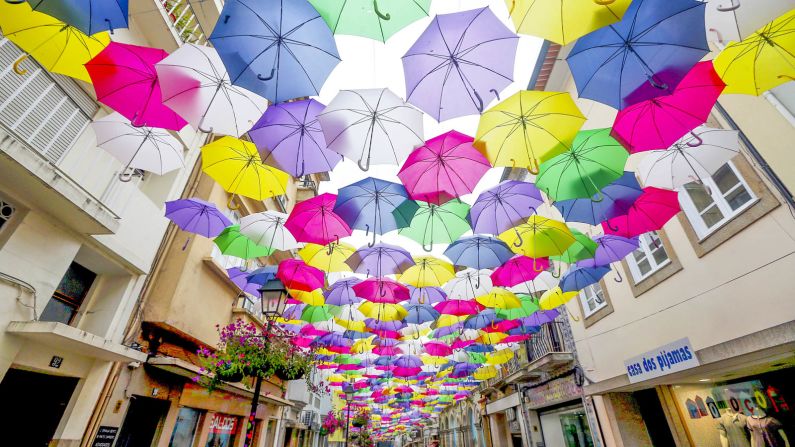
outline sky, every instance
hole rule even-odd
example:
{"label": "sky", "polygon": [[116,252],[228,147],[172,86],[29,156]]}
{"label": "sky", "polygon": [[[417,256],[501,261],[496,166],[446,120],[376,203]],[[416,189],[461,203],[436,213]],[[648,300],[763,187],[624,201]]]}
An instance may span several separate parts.
{"label": "sky", "polygon": [[[504,0],[437,0],[432,3],[431,16],[414,23],[388,40],[386,44],[368,39],[352,36],[339,35],[335,36],[342,61],[327,80],[318,98],[321,103],[328,104],[340,90],[387,87],[404,99],[406,92],[401,58],[425,29],[435,14],[444,14],[489,6],[494,13],[510,30],[514,29]],[[399,183],[397,175],[400,166],[386,165],[372,166],[368,172],[361,171],[354,161],[345,159],[330,174],[331,180],[320,184],[320,192],[336,193],[339,188],[370,176]],[[501,98],[506,98],[515,93],[526,88],[532,75],[543,41],[535,37],[520,35],[514,70],[514,82],[499,94]],[[453,119],[439,123],[425,114],[424,131],[426,140],[453,129],[473,137],[477,129],[479,116],[475,115]],[[461,197],[463,201],[472,204],[480,192],[499,183],[504,168],[493,168],[480,181],[473,194]],[[400,245],[415,255],[426,254],[418,244],[393,232],[379,238],[382,242]],[[372,239],[357,229],[346,241],[357,247],[364,245]],[[441,256],[446,245],[438,243],[431,254]],[[495,101],[485,107],[494,106]]]}

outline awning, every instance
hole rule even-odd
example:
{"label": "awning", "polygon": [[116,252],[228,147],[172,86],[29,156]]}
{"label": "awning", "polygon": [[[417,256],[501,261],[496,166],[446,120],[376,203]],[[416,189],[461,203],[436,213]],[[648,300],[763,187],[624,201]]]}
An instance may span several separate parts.
{"label": "awning", "polygon": [[99,336],[59,322],[35,321],[15,321],[8,324],[6,332],[22,337],[53,348],[57,352],[68,351],[81,356],[114,362],[141,362],[146,361],[146,354],[115,342],[103,338]]}

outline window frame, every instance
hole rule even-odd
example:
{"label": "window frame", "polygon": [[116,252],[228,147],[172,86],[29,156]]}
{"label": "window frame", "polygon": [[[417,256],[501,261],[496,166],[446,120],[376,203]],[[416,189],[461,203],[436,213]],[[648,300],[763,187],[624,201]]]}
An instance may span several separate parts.
{"label": "window frame", "polygon": [[640,270],[638,263],[634,256],[634,250],[630,255],[625,258],[628,269],[634,283],[637,284],[647,279],[671,263],[671,256],[659,232],[655,231],[650,233],[655,233],[656,238],[666,255],[666,260],[659,264],[653,256],[653,252],[648,248],[649,244],[655,242],[652,240],[644,240],[651,237],[648,232],[639,236],[639,250],[643,251],[645,255],[645,259],[648,260],[652,269],[644,274]]}
{"label": "window frame", "polygon": [[[608,306],[608,302],[605,296],[605,290],[599,282],[591,284],[582,289],[578,295],[578,298],[582,307],[583,317],[587,318],[592,316]],[[590,309],[588,301],[592,299],[596,305],[595,309]],[[596,287],[600,290],[596,293]],[[601,292],[601,297],[598,296]],[[589,291],[591,295],[589,297]]]}

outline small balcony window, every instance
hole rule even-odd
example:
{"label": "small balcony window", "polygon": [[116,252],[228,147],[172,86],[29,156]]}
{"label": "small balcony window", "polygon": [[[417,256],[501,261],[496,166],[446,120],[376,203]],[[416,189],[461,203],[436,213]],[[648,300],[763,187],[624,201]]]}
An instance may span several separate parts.
{"label": "small balcony window", "polygon": [[604,291],[599,283],[594,283],[584,288],[579,295],[582,305],[584,316],[588,317],[595,313],[599,310],[607,306],[607,303],[604,297]]}
{"label": "small balcony window", "polygon": [[639,248],[633,252],[626,259],[635,283],[640,282],[670,263],[668,254],[657,232],[649,232],[639,236]]}
{"label": "small balcony window", "polygon": [[72,262],[46,306],[40,318],[43,321],[53,321],[68,324],[72,323],[97,276],[96,274],[79,264]]}

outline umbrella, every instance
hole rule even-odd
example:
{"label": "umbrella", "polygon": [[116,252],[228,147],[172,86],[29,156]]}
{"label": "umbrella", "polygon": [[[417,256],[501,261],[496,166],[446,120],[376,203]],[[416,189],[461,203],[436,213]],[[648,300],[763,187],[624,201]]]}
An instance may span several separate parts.
{"label": "umbrella", "polygon": [[516,255],[494,270],[490,277],[494,285],[498,286],[509,287],[535,279],[539,274],[549,268],[549,260],[545,258],[536,259],[521,255]]}
{"label": "umbrella", "polygon": [[519,33],[537,36],[562,45],[567,45],[578,38],[595,30],[619,21],[631,2],[627,0],[609,1],[592,1],[582,2],[574,0],[537,1],[535,0],[506,0],[514,24]]}
{"label": "umbrella", "polygon": [[559,210],[565,221],[570,222],[579,222],[596,225],[605,220],[625,213],[632,204],[641,195],[642,190],[633,172],[625,172],[622,176],[605,186],[592,197],[556,201],[552,204]]}
{"label": "umbrella", "polygon": [[715,72],[711,61],[697,63],[674,89],[669,89],[670,94],[634,104],[624,109],[617,114],[613,127],[612,135],[618,140],[632,153],[650,150],[667,148],[683,136],[706,121],[725,85]]}
{"label": "umbrella", "polygon": [[344,221],[333,211],[336,199],[336,195],[325,193],[296,204],[286,222],[285,226],[296,238],[300,242],[305,242],[326,245],[332,242],[338,242],[340,238],[351,235],[352,231]]}
{"label": "umbrella", "polygon": [[[493,309],[487,309],[477,314],[467,317],[464,323],[464,328],[469,329],[481,329],[495,324],[501,321]],[[467,351],[473,352],[477,349],[467,349]]]}
{"label": "umbrella", "polygon": [[262,285],[248,281],[248,276],[249,272],[244,271],[237,267],[227,268],[226,271],[229,278],[241,291],[252,295],[259,296],[260,294],[259,290]]}
{"label": "umbrella", "polygon": [[610,271],[610,267],[601,266],[585,267],[577,266],[567,271],[562,277],[560,283],[560,287],[563,292],[578,292],[590,285],[597,283]]}
{"label": "umbrella", "polygon": [[404,271],[398,278],[403,283],[416,287],[437,287],[442,285],[454,277],[455,273],[453,266],[445,261],[429,256],[414,258],[415,264]]}
{"label": "umbrella", "polygon": [[331,31],[314,8],[305,0],[234,0],[226,2],[210,38],[228,70],[232,83],[247,89],[276,103],[300,97],[317,95],[329,74],[340,61],[339,56]]}
{"label": "umbrella", "polygon": [[410,293],[410,297],[409,304],[428,304],[432,305],[447,299],[447,294],[440,287],[415,287],[410,285],[406,285]]}
{"label": "umbrella", "polygon": [[[627,238],[617,235],[607,234],[598,237],[594,239],[596,246],[593,256],[589,259],[585,259],[577,262],[577,266],[582,267],[588,267],[609,266],[612,262],[617,262],[623,259],[634,251],[638,249],[639,241],[637,238]],[[616,270],[618,277],[613,279],[617,282],[622,282],[623,280],[618,270]]]}
{"label": "umbrella", "polygon": [[475,233],[496,235],[522,223],[534,213],[536,208],[544,202],[539,191],[533,183],[511,180],[507,180],[481,193],[472,206],[470,212],[470,219],[472,223],[472,228]]}
{"label": "umbrella", "polygon": [[360,168],[366,172],[372,164],[399,164],[403,162],[414,147],[423,143],[423,132],[422,113],[409,105],[388,89],[341,90],[329,104],[319,118],[328,148],[352,160],[357,160]]}
{"label": "umbrella", "polygon": [[740,42],[732,42],[723,49],[714,60],[714,68],[726,85],[725,93],[737,93],[753,95],[759,95],[772,88],[795,79],[795,41],[792,36],[795,29],[795,9],[793,9],[758,30]]}
{"label": "umbrella", "polygon": [[414,0],[410,1],[400,0],[352,0],[348,1],[328,0],[308,0],[318,11],[331,29],[334,34],[356,35],[384,42],[397,32],[414,22],[429,14],[431,0]]}
{"label": "umbrella", "polygon": [[184,145],[165,130],[146,127],[138,127],[133,125],[125,118],[116,112],[90,123],[97,139],[97,145],[109,153],[115,158],[124,164],[118,175],[119,180],[126,182],[131,181],[135,168],[161,175],[180,168],[184,166]]}
{"label": "umbrella", "polygon": [[413,324],[419,324],[436,321],[440,315],[430,304],[410,304],[405,307],[408,314],[405,318],[405,322]]}
{"label": "umbrella", "polygon": [[499,266],[510,259],[514,255],[511,250],[502,240],[489,236],[474,235],[464,237],[450,244],[444,253],[455,265],[474,268],[479,270],[485,268],[494,268]]}
{"label": "umbrella", "polygon": [[402,185],[371,177],[369,177],[339,189],[334,211],[353,229],[365,230],[368,236],[371,230],[373,234],[372,242],[367,246],[372,247],[376,241],[376,235],[381,235],[397,229],[397,224],[392,213],[396,208],[408,199],[408,194]]}
{"label": "umbrella", "polygon": [[501,349],[503,350],[496,351],[492,353],[486,354],[486,360],[489,365],[498,365],[503,364],[508,362],[514,358],[514,352],[509,349]]}
{"label": "umbrella", "polygon": [[324,305],[314,306],[307,305],[302,311],[300,319],[309,323],[315,323],[323,321],[327,321],[333,318],[333,315],[331,314],[329,306]]}
{"label": "umbrella", "polygon": [[553,309],[548,310],[541,310],[537,312],[526,318],[522,318],[520,322],[526,326],[531,327],[536,326],[540,326],[547,323],[554,321],[560,314],[559,310]]}
{"label": "umbrella", "polygon": [[568,92],[520,91],[486,111],[480,119],[476,136],[477,144],[489,160],[493,166],[526,167],[532,174],[537,174],[540,163],[561,153],[568,149],[586,119],[577,106]]}
{"label": "umbrella", "polygon": [[574,291],[564,292],[558,286],[556,288],[549,290],[543,294],[539,300],[539,305],[542,310],[551,310],[564,305],[567,302],[579,294],[579,291]]}
{"label": "umbrella", "polygon": [[355,272],[372,276],[379,277],[392,274],[399,274],[409,267],[415,264],[409,252],[400,247],[382,243],[378,243],[372,247],[361,248],[351,255],[346,262]]}
{"label": "umbrella", "polygon": [[0,5],[0,30],[4,36],[14,43],[26,53],[13,62],[12,68],[18,75],[25,75],[28,71],[20,66],[24,60],[31,56],[47,70],[87,82],[92,82],[84,64],[96,56],[111,42],[107,33],[102,33],[92,36],[88,36],[76,28],[46,14],[32,10],[28,4],[13,4],[3,1]]}
{"label": "umbrella", "polygon": [[488,294],[477,297],[476,301],[485,307],[503,309],[511,309],[520,307],[521,303],[514,293],[506,289],[498,287],[494,287]]}
{"label": "umbrella", "polygon": [[[551,258],[549,259],[571,264],[584,259],[593,258],[597,248],[597,244],[587,235],[571,227],[570,230],[574,236],[575,241],[563,254],[549,257]],[[581,200],[589,200],[587,199],[578,199]]]}
{"label": "umbrella", "polygon": [[540,309],[538,305],[537,299],[530,295],[524,295],[516,294],[517,298],[520,302],[520,306],[516,308],[506,309],[496,309],[496,315],[507,320],[515,320],[527,317],[538,311]]}
{"label": "umbrella", "polygon": [[[289,289],[289,295],[293,298],[298,302],[308,305],[317,306],[325,304],[324,297],[321,289],[317,289],[309,291],[296,289]],[[318,329],[322,329],[319,326]]]}
{"label": "umbrella", "polygon": [[274,211],[267,211],[259,213],[254,213],[243,217],[240,222],[241,233],[247,236],[259,245],[283,251],[290,250],[298,248],[300,244],[296,241],[292,234],[285,228],[285,223],[288,217],[287,214]]}
{"label": "umbrella", "polygon": [[239,137],[244,134],[261,115],[268,105],[266,100],[249,91],[231,84],[228,74],[217,52],[212,47],[186,44],[155,65],[162,93],[163,104],[176,112],[190,123],[193,128],[205,132]]}
{"label": "umbrella", "polygon": [[424,347],[427,353],[432,356],[447,356],[452,354],[453,352],[449,345],[441,342],[432,341],[425,344]]}
{"label": "umbrella", "polygon": [[480,304],[473,300],[451,299],[434,305],[434,309],[441,314],[459,316],[463,316],[474,315],[481,311],[483,307]]}
{"label": "umbrella", "polygon": [[258,245],[240,233],[240,229],[239,225],[234,225],[226,228],[214,239],[214,243],[220,250],[222,254],[233,256],[246,260],[261,257],[265,257],[269,256],[273,253],[272,249],[266,248]]}
{"label": "umbrella", "polygon": [[327,245],[320,245],[311,243],[306,245],[298,251],[298,255],[309,265],[320,269],[326,272],[342,272],[346,271],[350,272],[351,268],[346,263],[347,258],[356,251],[355,247],[343,242],[332,242]]}
{"label": "umbrella", "polygon": [[652,187],[648,187],[643,189],[643,194],[638,198],[625,215],[615,217],[601,224],[605,234],[613,234],[630,238],[651,231],[658,230],[680,211],[680,207],[677,192]]}
{"label": "umbrella", "polygon": [[541,258],[563,254],[575,241],[574,236],[566,225],[562,222],[550,219],[537,215],[532,215],[526,223],[502,233],[499,237],[519,253],[532,258]]}
{"label": "umbrella", "polygon": [[703,126],[694,130],[691,134],[687,134],[668,149],[648,152],[638,166],[637,171],[644,185],[673,190],[692,182],[699,182],[703,179],[711,178],[714,173],[739,153],[739,147],[738,130],[713,129]]}
{"label": "umbrella", "polygon": [[481,113],[492,98],[498,98],[500,92],[512,82],[518,37],[511,31],[487,7],[467,11],[436,15],[429,25],[403,57],[403,65],[406,82],[407,100],[439,121],[462,116]]}
{"label": "umbrella", "polygon": [[456,131],[450,131],[429,140],[410,153],[398,174],[411,199],[420,200],[438,205],[463,195],[471,193],[480,180],[491,167],[488,160],[472,146],[473,138]]}
{"label": "umbrella", "polygon": [[341,156],[327,149],[324,136],[319,125],[318,116],[326,106],[312,99],[292,102],[276,104],[269,107],[248,133],[261,155],[263,162],[283,170],[298,178],[311,174],[330,171],[342,160]]}
{"label": "umbrella", "polygon": [[485,365],[487,366],[482,366],[475,370],[473,374],[473,378],[477,380],[484,381],[496,377],[498,374],[498,370],[493,366]]}
{"label": "umbrella", "polygon": [[278,266],[269,265],[269,266],[260,267],[251,272],[247,274],[246,278],[247,282],[257,284],[264,285],[276,278],[276,274],[278,270]]}
{"label": "umbrella", "polygon": [[284,285],[287,289],[291,289],[310,292],[317,289],[323,288],[325,280],[322,271],[316,268],[307,265],[303,260],[295,259],[288,259],[280,262],[276,276]]}
{"label": "umbrella", "polygon": [[392,321],[401,320],[407,316],[407,311],[401,306],[396,304],[382,303],[376,303],[367,301],[362,303],[359,308],[362,313],[368,317],[378,319],[382,321]]}
{"label": "umbrella", "polygon": [[[434,243],[450,243],[471,229],[467,220],[470,206],[465,203],[457,200],[453,200],[441,205],[431,204],[433,203],[406,201],[392,212],[400,229],[398,233],[422,244],[423,250],[430,252]],[[405,220],[408,215],[410,220]]]}
{"label": "umbrella", "polygon": [[112,42],[84,65],[94,85],[97,99],[129,119],[134,126],[142,126],[157,127],[169,130],[180,130],[188,123],[171,109],[163,104],[162,93],[155,65],[167,57],[168,53],[161,49],[130,45],[116,42]]}
{"label": "umbrella", "polygon": [[709,52],[704,25],[704,13],[706,4],[695,0],[641,0],[632,2],[620,22],[595,31],[580,38],[568,55],[567,60],[580,97],[595,100],[620,110],[632,104],[666,94],[678,84],[691,68]]}
{"label": "umbrella", "polygon": [[455,278],[451,280],[444,285],[444,291],[448,294],[448,298],[452,300],[464,300],[471,299],[489,293],[493,286],[490,276],[492,272],[489,270],[477,270],[473,268],[469,268],[456,273]]}
{"label": "umbrella", "polygon": [[[730,0],[725,2],[708,2],[705,15],[706,24],[709,31],[708,37],[713,41],[725,44],[730,41],[740,41],[750,36],[757,30],[768,24],[771,20],[788,12],[794,7],[790,0],[756,0],[750,3],[739,0]],[[753,7],[741,7],[741,5],[748,6],[749,4]]]}
{"label": "umbrella", "polygon": [[[92,35],[105,31],[111,31],[128,27],[128,0],[27,0],[32,9],[56,18],[78,29],[87,35]],[[13,0],[6,3],[19,3],[24,0]]]}
{"label": "umbrella", "polygon": [[603,200],[604,196],[600,193],[601,189],[623,175],[625,165],[629,155],[622,145],[610,136],[610,128],[580,131],[577,135],[571,149],[541,164],[539,173],[536,179],[536,185],[550,197],[557,201],[579,198],[593,198],[597,202]]}
{"label": "umbrella", "polygon": [[387,278],[369,278],[353,286],[353,289],[357,296],[371,302],[378,303],[396,304],[404,301],[408,301],[409,297],[409,292],[403,284]]}
{"label": "umbrella", "polygon": [[225,228],[232,225],[231,220],[218,210],[215,205],[197,198],[189,198],[170,201],[165,202],[165,216],[177,225],[182,230],[201,235],[210,238],[216,237]]}
{"label": "umbrella", "polygon": [[240,195],[257,200],[261,200],[286,193],[286,188],[289,177],[287,173],[263,164],[258,153],[252,143],[231,137],[225,136],[202,147],[202,170],[222,186],[225,190],[231,194],[227,204],[228,208],[233,209],[232,203],[235,195]]}

